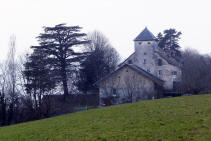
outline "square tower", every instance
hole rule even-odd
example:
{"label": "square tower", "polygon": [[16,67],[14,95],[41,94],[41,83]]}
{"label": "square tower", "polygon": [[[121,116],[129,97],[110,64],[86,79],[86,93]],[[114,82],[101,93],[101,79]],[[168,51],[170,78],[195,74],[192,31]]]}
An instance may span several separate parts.
{"label": "square tower", "polygon": [[135,64],[140,67],[149,72],[153,74],[155,73],[155,63],[153,58],[154,56],[154,51],[157,47],[157,40],[155,36],[146,28],[134,39],[135,46],[134,44],[135,49],[134,60],[135,60],[134,63]]}

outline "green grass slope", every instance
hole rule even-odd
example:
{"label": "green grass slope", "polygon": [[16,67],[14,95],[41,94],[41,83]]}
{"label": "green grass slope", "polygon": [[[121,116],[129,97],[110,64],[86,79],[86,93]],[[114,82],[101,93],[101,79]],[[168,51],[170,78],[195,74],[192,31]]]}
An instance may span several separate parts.
{"label": "green grass slope", "polygon": [[140,102],[131,104],[126,104],[104,108],[91,110],[47,119],[0,128],[0,141],[211,141],[211,95],[202,95],[198,96],[182,97]]}

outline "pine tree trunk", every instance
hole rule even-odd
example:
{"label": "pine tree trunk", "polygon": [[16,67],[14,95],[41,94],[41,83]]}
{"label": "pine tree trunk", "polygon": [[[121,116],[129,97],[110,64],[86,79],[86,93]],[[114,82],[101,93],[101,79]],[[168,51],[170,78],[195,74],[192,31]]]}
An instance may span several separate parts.
{"label": "pine tree trunk", "polygon": [[64,101],[65,101],[68,94],[67,80],[66,66],[66,62],[64,60],[62,63],[62,68],[61,69],[62,73],[61,71],[62,77],[63,88],[64,94]]}

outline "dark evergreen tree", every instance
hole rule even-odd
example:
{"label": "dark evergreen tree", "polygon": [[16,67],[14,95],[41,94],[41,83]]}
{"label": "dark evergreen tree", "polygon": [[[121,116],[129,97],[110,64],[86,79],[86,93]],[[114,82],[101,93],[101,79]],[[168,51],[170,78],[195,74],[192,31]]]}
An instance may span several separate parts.
{"label": "dark evergreen tree", "polygon": [[[39,113],[40,114],[41,112],[40,105],[41,107],[41,99],[43,95],[48,94],[48,92],[55,88],[56,84],[56,81],[54,77],[55,74],[54,71],[50,71],[52,70],[52,66],[50,64],[49,59],[47,59],[47,54],[41,50],[39,49],[34,49],[34,52],[29,56],[28,57],[26,63],[24,64],[25,68],[24,72],[23,73],[27,81],[25,85],[26,91],[28,95],[33,102],[35,111],[38,111]],[[40,115],[39,115],[37,115],[39,119]]]}
{"label": "dark evergreen tree", "polygon": [[163,35],[160,31],[157,36],[157,39],[159,42],[158,46],[163,49],[164,47],[164,46],[163,43],[164,45],[163,40],[164,42],[163,38]]}
{"label": "dark evergreen tree", "polygon": [[34,46],[31,48],[36,48],[41,50],[46,53],[48,59],[52,61],[52,65],[54,65],[54,69],[59,71],[56,75],[57,79],[62,82],[64,94],[64,99],[68,93],[68,88],[67,84],[68,78],[68,73],[71,73],[72,68],[75,64],[75,62],[80,62],[80,60],[84,57],[84,53],[79,52],[76,52],[74,47],[80,47],[85,44],[89,43],[89,41],[85,39],[86,35],[85,33],[80,33],[81,27],[77,26],[66,26],[66,24],[60,24],[53,27],[44,27],[44,33],[41,33],[38,37],[40,45],[38,46]]}
{"label": "dark evergreen tree", "polygon": [[159,41],[158,46],[164,50],[165,51],[169,53],[170,53],[171,56],[176,57],[181,56],[181,53],[179,49],[180,49],[180,46],[178,42],[182,33],[181,32],[177,32],[175,29],[167,29],[169,30],[165,30],[162,35],[162,33],[159,33],[157,37],[158,41]]}

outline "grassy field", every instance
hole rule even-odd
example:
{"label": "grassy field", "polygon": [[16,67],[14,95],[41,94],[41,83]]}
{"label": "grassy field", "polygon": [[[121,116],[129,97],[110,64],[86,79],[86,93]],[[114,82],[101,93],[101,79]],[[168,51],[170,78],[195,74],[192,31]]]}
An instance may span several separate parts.
{"label": "grassy field", "polygon": [[199,95],[201,96],[196,96],[172,98],[141,102],[130,104],[126,104],[104,108],[90,110],[73,114],[70,114],[42,120],[0,128],[0,141],[96,141],[168,141],[211,141],[211,95]]}

